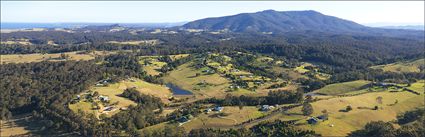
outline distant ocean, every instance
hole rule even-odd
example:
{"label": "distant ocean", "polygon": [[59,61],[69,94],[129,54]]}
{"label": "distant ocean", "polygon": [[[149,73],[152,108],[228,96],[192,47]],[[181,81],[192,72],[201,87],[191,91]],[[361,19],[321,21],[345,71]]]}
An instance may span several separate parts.
{"label": "distant ocean", "polygon": [[[19,29],[38,28],[73,28],[89,26],[98,26],[111,25],[115,23],[19,23],[1,22],[0,24],[1,24],[0,28],[3,29]],[[176,23],[119,23],[119,25],[129,27],[143,27],[164,28],[178,26],[182,25],[187,22],[178,22]]]}
{"label": "distant ocean", "polygon": [[107,25],[111,23],[3,23],[2,21],[0,29],[19,29],[36,28],[70,28],[81,27],[89,25]]}

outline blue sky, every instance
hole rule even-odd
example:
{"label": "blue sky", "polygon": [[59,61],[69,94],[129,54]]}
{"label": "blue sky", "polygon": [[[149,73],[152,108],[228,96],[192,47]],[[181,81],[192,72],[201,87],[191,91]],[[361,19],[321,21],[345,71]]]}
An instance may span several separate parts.
{"label": "blue sky", "polygon": [[238,13],[253,12],[271,9],[279,11],[300,10],[315,10],[324,14],[334,16],[364,24],[371,24],[376,23],[381,24],[385,23],[394,24],[423,24],[424,20],[424,1],[406,2],[387,2],[377,1],[373,2],[367,1],[343,2],[334,2],[336,1],[326,2],[322,1],[318,2],[309,2],[305,1],[297,2],[270,1],[266,2],[253,1],[249,2],[236,1],[230,2],[221,1],[209,2],[195,2],[191,1],[181,2],[166,2],[162,1],[158,2],[146,1],[108,2],[97,1],[83,2],[70,1],[54,2],[44,2],[38,1],[34,2],[1,1],[1,22],[37,22],[41,23],[58,22],[96,22],[119,23],[141,23],[164,22],[175,22],[190,21],[210,17],[214,17],[237,14]]}

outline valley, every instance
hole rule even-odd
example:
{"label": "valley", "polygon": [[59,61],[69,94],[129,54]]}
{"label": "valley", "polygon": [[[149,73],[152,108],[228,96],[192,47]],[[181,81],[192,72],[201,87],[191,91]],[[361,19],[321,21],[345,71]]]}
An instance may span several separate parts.
{"label": "valley", "polygon": [[424,102],[425,89],[423,32],[411,30],[395,30],[367,27],[354,22],[323,14],[316,11],[284,11],[266,10],[253,13],[244,13],[228,16],[202,19],[189,22],[181,26],[165,27],[142,27],[117,24],[90,25],[71,28],[20,29],[14,30],[2,29],[0,48],[0,96],[1,136],[177,136],[213,136],[245,136],[249,137],[274,136],[344,136],[356,137],[387,135],[391,137],[423,135],[425,117]]}

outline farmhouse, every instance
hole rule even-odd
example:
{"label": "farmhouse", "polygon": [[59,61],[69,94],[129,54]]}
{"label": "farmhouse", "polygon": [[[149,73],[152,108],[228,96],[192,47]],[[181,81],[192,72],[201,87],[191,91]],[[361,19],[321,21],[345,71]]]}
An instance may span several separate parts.
{"label": "farmhouse", "polygon": [[101,95],[99,96],[99,100],[100,100],[104,102],[106,102],[110,100],[108,96],[106,96]]}
{"label": "farmhouse", "polygon": [[212,109],[210,108],[206,109],[203,111],[208,114],[208,113],[212,111]]}
{"label": "farmhouse", "polygon": [[115,108],[111,106],[107,106],[109,107],[106,107],[102,110],[105,111],[111,111]]}
{"label": "farmhouse", "polygon": [[189,115],[184,116],[178,119],[177,121],[178,121],[180,126],[184,124],[185,123],[189,122],[193,117],[193,116],[189,114]]}
{"label": "farmhouse", "polygon": [[328,116],[326,115],[321,115],[316,118],[323,121],[328,120]]}
{"label": "farmhouse", "polygon": [[396,86],[396,83],[391,83],[381,82],[377,82],[373,84],[375,85],[385,87]]}
{"label": "farmhouse", "polygon": [[319,121],[319,119],[315,117],[312,117],[307,120],[308,124],[317,124]]}
{"label": "farmhouse", "polygon": [[223,107],[217,106],[215,107],[214,107],[213,111],[221,112],[223,109]]}
{"label": "farmhouse", "polygon": [[274,107],[272,106],[266,105],[262,105],[260,110],[263,111],[268,111],[272,109],[274,109]]}

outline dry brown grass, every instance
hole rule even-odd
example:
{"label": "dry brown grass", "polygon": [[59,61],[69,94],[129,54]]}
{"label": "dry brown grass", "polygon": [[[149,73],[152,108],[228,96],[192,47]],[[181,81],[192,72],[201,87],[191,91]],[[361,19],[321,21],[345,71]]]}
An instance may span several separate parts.
{"label": "dry brown grass", "polygon": [[83,60],[91,60],[95,58],[97,56],[102,56],[107,55],[115,53],[113,52],[94,51],[96,52],[92,53],[84,54],[76,54],[79,52],[67,52],[63,53],[48,54],[43,54],[39,53],[33,54],[14,54],[4,55],[0,55],[0,64],[17,63],[29,63],[33,62],[50,61],[65,61],[65,60],[57,59],[61,57],[61,54],[64,54],[70,57],[66,60],[76,60],[74,61]]}

